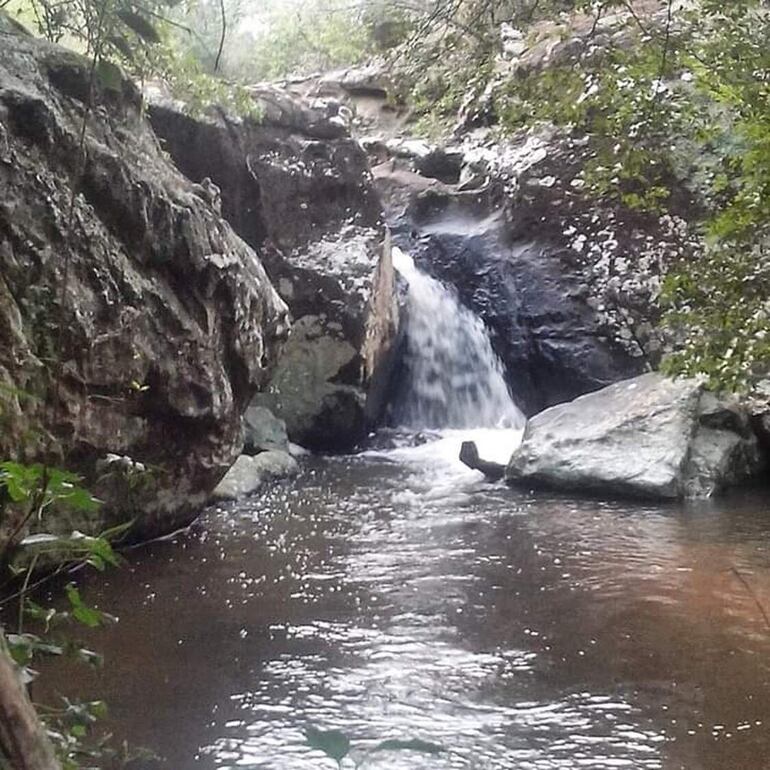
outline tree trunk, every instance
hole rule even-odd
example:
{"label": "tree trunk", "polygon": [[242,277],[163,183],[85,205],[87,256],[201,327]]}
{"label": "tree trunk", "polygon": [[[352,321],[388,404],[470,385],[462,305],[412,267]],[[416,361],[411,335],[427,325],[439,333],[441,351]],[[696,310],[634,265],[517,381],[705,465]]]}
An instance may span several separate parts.
{"label": "tree trunk", "polygon": [[10,770],[61,770],[61,766],[55,757],[53,748],[21,681],[18,670],[9,653],[4,633],[0,628],[0,767],[6,767]]}

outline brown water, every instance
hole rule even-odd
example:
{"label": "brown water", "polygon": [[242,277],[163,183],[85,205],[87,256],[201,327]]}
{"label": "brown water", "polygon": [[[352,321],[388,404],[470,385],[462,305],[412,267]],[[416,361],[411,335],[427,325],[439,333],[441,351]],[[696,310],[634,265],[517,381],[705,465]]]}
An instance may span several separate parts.
{"label": "brown water", "polygon": [[389,457],[306,459],[302,478],[240,504],[209,510],[188,534],[132,552],[128,567],[82,584],[87,599],[120,616],[120,623],[88,640],[107,656],[104,672],[71,686],[73,671],[58,670],[57,688],[70,695],[106,697],[111,707],[110,727],[118,738],[156,749],[171,770],[269,768],[277,770],[334,767],[334,763],[308,748],[302,732],[307,725],[344,730],[353,739],[355,757],[381,739],[418,737],[447,747],[438,757],[405,752],[372,754],[363,768],[604,769],[758,770],[770,767],[770,634],[757,602],[770,608],[770,518],[767,498],[749,496],[686,507],[609,504],[519,493],[484,483],[474,472]]}

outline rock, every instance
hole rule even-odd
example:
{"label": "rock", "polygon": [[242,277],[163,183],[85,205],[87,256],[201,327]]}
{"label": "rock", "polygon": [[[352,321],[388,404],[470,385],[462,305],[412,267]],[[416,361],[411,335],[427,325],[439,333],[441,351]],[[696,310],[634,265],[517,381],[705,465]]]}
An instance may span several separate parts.
{"label": "rock", "polygon": [[539,227],[512,237],[510,219],[504,213],[509,199],[502,188],[461,193],[446,185],[403,170],[391,170],[388,163],[375,169],[375,177],[393,218],[395,243],[410,253],[423,270],[456,289],[462,303],[480,316],[490,330],[493,347],[505,366],[506,378],[518,407],[528,415],[642,372],[646,361],[623,346],[589,302],[585,287],[589,282],[584,264],[575,259],[575,254]]}
{"label": "rock", "polygon": [[243,418],[244,432],[244,443],[243,454],[254,455],[267,451],[276,450],[289,452],[289,442],[284,421],[277,418],[268,409],[258,406],[250,406],[246,411]]}
{"label": "rock", "polygon": [[433,147],[429,153],[415,162],[415,167],[424,177],[436,179],[447,184],[455,184],[460,182],[464,161],[464,153],[460,147]]}
{"label": "rock", "polygon": [[482,472],[485,476],[491,480],[497,480],[502,478],[505,474],[506,466],[502,464],[483,460],[480,458],[477,446],[474,441],[466,441],[462,443],[459,456],[460,461],[470,468]]}
{"label": "rock", "polygon": [[508,483],[550,487],[562,490],[647,498],[674,499],[712,496],[757,474],[763,467],[757,441],[752,431],[745,411],[735,403],[707,392],[699,380],[670,380],[658,374],[645,374],[546,410],[528,422],[521,445],[512,456],[505,475]]}
{"label": "rock", "polygon": [[[531,415],[547,407],[657,367],[670,342],[660,328],[660,287],[669,267],[697,253],[698,235],[686,223],[700,221],[699,204],[685,184],[673,180],[667,215],[662,216],[591,194],[590,170],[597,160],[591,138],[540,123],[503,138],[493,127],[500,121],[499,106],[512,103],[511,84],[516,77],[556,66],[568,66],[579,56],[592,55],[598,44],[582,13],[563,18],[563,23],[534,23],[523,33],[513,28],[501,29],[503,46],[514,45],[498,60],[484,85],[470,84],[455,132],[444,149],[410,141],[408,123],[394,133],[386,115],[368,128],[379,143],[370,146],[372,158],[381,161],[373,170],[398,246],[413,253],[418,264],[429,273],[456,288],[464,304],[481,316],[492,332],[494,347],[506,366],[508,382],[522,410]],[[622,34],[621,45],[631,41],[628,15],[618,15],[608,27]],[[382,160],[382,140],[392,157]]]}
{"label": "rock", "polygon": [[319,117],[299,99],[270,91],[280,110],[267,111],[261,122],[234,119],[220,113],[196,120],[163,102],[150,109],[153,125],[181,170],[193,181],[207,177],[221,190],[222,213],[244,239],[261,252],[270,277],[297,321],[267,389],[254,403],[267,408],[286,423],[290,441],[318,450],[349,450],[373,427],[382,412],[399,336],[399,298],[390,252],[390,241],[363,148],[346,133],[319,139]]}
{"label": "rock", "polygon": [[[94,109],[86,113],[91,63],[80,55],[12,31],[3,31],[0,52],[0,312],[0,457],[68,465],[105,504],[85,520],[60,510],[40,524],[47,530],[97,532],[114,524],[136,518],[135,536],[159,535],[185,525],[192,519],[241,450],[241,417],[256,390],[266,385],[289,325],[286,305],[275,292],[255,251],[240,239],[185,177],[165,158],[144,115],[138,90],[125,79],[116,90],[96,82]],[[73,199],[72,188],[79,174],[80,136],[85,115],[85,169]]]}
{"label": "rock", "polygon": [[246,455],[239,456],[235,463],[212,493],[211,498],[215,500],[235,500],[253,494],[266,484],[272,481],[296,476],[299,472],[299,466],[297,462],[288,452],[276,450],[270,450],[254,456]]}
{"label": "rock", "polygon": [[770,453],[770,411],[763,411],[759,413],[752,414],[752,426],[758,438],[761,447],[765,453]]}

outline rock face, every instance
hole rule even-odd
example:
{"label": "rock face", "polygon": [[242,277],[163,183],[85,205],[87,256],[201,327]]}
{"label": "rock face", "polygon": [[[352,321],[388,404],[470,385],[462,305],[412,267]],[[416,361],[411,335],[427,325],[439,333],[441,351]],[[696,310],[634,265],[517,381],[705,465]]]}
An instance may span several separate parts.
{"label": "rock face", "polygon": [[[483,191],[462,191],[387,162],[374,170],[393,220],[396,242],[411,253],[420,267],[456,289],[461,302],[480,316],[490,330],[493,347],[506,367],[506,378],[519,408],[528,415],[644,371],[645,359],[622,344],[589,302],[592,278],[583,258],[541,224],[521,225],[522,204],[513,200],[501,183],[489,184]],[[550,204],[544,202],[540,216],[550,217]]]}
{"label": "rock face", "polygon": [[[94,82],[94,108],[88,113],[89,63],[80,56],[5,28],[0,49],[0,307],[0,456],[63,462],[84,475],[92,491],[105,502],[96,521],[60,521],[61,526],[99,527],[136,517],[139,536],[167,532],[190,521],[241,450],[241,416],[257,389],[266,385],[288,325],[287,308],[273,288],[255,252],[223,221],[207,199],[165,159],[142,112],[140,95],[127,80],[116,90]],[[127,460],[104,472],[104,456],[117,455]],[[82,176],[80,134],[85,119]]]}
{"label": "rock face", "polygon": [[[609,199],[592,199],[584,174],[592,153],[585,139],[542,125],[500,140],[483,129],[468,129],[444,148],[406,141],[381,143],[372,160],[382,161],[382,146],[390,157],[373,169],[398,246],[410,251],[423,269],[455,288],[464,304],[480,315],[490,329],[494,347],[506,366],[509,384],[520,408],[530,415],[553,405],[657,367],[667,342],[659,327],[661,312],[658,296],[669,266],[697,252],[697,238],[686,226],[694,205],[685,189],[675,188],[671,214],[642,213]],[[460,166],[458,180],[452,181],[451,169]],[[425,168],[425,158],[434,158],[434,169]]]}
{"label": "rock face", "polygon": [[333,104],[312,105],[273,89],[258,89],[253,97],[264,108],[261,121],[236,119],[220,114],[194,120],[169,103],[157,103],[151,110],[151,122],[181,171],[194,181],[210,178],[221,190],[222,214],[245,240],[260,251],[272,281],[289,306],[296,323],[266,392],[256,400],[286,422],[290,440],[311,448],[346,450],[360,440],[380,415],[398,338],[399,316],[395,274],[391,262],[390,243],[364,151],[350,136]]}
{"label": "rock face", "polygon": [[506,135],[494,107],[511,102],[506,90],[517,77],[568,64],[585,53],[588,37],[591,45],[622,44],[633,25],[628,13],[603,16],[596,30],[585,15],[565,16],[563,24],[536,24],[524,34],[511,29],[487,88],[478,93],[470,86],[453,133],[442,147],[410,136],[408,109],[396,109],[384,68],[333,74],[305,87],[308,93],[329,93],[355,110],[354,121],[370,159],[397,245],[411,252],[420,266],[435,277],[455,287],[463,303],[483,318],[492,333],[493,345],[506,366],[508,382],[520,408],[529,414],[657,367],[665,341],[658,327],[660,285],[669,265],[691,255],[697,240],[687,227],[694,210],[693,198],[682,185],[675,188],[669,216],[646,213],[590,192],[591,145],[588,138],[540,124]]}
{"label": "rock face", "polygon": [[512,456],[505,477],[509,483],[601,494],[666,499],[675,499],[711,496],[758,473],[762,464],[757,441],[745,412],[736,404],[705,391],[702,383],[695,380],[670,380],[658,374],[647,374],[606,388],[544,411],[528,422],[521,445]]}

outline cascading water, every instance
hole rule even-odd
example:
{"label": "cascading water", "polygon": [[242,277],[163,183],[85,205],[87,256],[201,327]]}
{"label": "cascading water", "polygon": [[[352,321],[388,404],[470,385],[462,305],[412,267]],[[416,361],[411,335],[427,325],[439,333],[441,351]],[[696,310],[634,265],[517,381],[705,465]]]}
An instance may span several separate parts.
{"label": "cascading water", "polygon": [[398,397],[393,405],[393,415],[395,424],[413,429],[521,428],[525,418],[512,399],[504,378],[502,364],[493,349],[485,326],[477,316],[460,304],[455,294],[438,281],[419,270],[410,255],[395,247],[393,251],[394,266],[408,283],[406,345],[402,378]]}
{"label": "cascading water", "polygon": [[398,390],[391,404],[391,420],[394,425],[411,433],[426,430],[437,432],[433,440],[419,446],[407,445],[387,452],[388,457],[416,469],[404,493],[419,502],[438,496],[452,497],[478,474],[459,463],[458,454],[463,441],[475,441],[483,459],[506,463],[520,441],[525,418],[514,402],[506,385],[501,362],[493,350],[486,328],[479,318],[462,305],[452,291],[420,270],[409,255],[398,249],[393,249],[394,266],[408,283],[406,340],[403,363]]}

